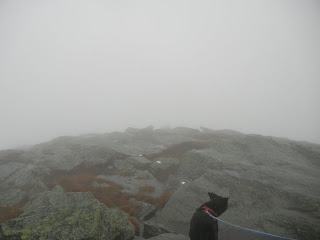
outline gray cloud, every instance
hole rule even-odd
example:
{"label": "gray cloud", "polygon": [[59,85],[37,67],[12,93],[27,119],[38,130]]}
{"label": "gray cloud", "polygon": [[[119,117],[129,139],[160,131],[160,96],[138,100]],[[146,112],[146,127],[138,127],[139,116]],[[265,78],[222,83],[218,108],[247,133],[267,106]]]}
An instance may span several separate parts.
{"label": "gray cloud", "polygon": [[201,125],[216,129],[228,128],[244,132],[286,137],[320,143],[320,99],[319,95],[320,83],[320,5],[318,1],[222,1],[149,1],[16,1],[2,0],[0,4],[0,120],[0,149],[25,144],[32,144],[61,135],[71,135],[92,132],[105,132],[124,129],[129,126],[142,127],[152,124],[157,127],[168,125],[197,127]]}

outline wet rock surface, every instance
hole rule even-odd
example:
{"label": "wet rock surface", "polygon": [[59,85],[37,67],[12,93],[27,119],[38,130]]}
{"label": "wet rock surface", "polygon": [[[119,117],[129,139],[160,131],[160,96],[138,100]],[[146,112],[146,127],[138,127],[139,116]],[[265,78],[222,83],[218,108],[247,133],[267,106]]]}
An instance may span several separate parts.
{"label": "wet rock surface", "polygon": [[180,234],[170,233],[164,233],[166,234],[161,234],[155,237],[150,238],[150,240],[189,240],[189,238],[185,236]]}
{"label": "wet rock surface", "polygon": [[143,237],[147,239],[160,235],[164,233],[169,233],[173,230],[168,229],[166,226],[158,224],[155,224],[155,223],[151,221],[148,221],[144,223],[144,228]]}
{"label": "wet rock surface", "polygon": [[[103,134],[89,134],[76,137],[60,137],[51,141],[22,150],[10,150],[0,151],[0,211],[6,221],[1,222],[0,239],[128,239],[133,238],[135,229],[128,219],[128,215],[132,216],[131,223],[140,224],[140,237],[134,239],[188,239],[189,222],[195,209],[208,200],[207,191],[226,197],[230,197],[228,209],[220,218],[237,225],[277,235],[301,239],[320,239],[320,145],[286,139],[244,134],[229,130],[216,131],[206,128],[194,129],[181,127],[173,129],[156,129],[148,127],[143,129],[128,128],[124,133],[118,132]],[[256,239],[252,235],[238,231],[221,223],[219,227],[219,239]],[[22,210],[12,208],[22,206],[26,202]],[[71,233],[78,238],[69,238]]]}
{"label": "wet rock surface", "polygon": [[153,175],[155,177],[159,180],[162,181],[166,181],[170,175],[174,174],[178,167],[180,162],[177,159],[173,158],[156,158],[152,164],[150,166],[150,171]]}
{"label": "wet rock surface", "polygon": [[[175,179],[184,179],[187,183],[179,187],[173,194],[164,208],[158,212],[153,221],[171,226],[176,231],[184,234],[188,234],[188,225],[194,210],[207,200],[206,192],[210,189],[219,195],[230,197],[229,208],[221,217],[222,219],[235,224],[260,231],[301,239],[316,239],[320,237],[319,205],[320,201],[318,168],[303,156],[294,151],[289,141],[258,136],[241,137],[235,140],[222,140],[213,142],[209,148],[189,151],[181,160],[180,167],[175,175]],[[228,228],[220,233],[221,239],[229,239],[233,228]]]}
{"label": "wet rock surface", "polygon": [[[173,233],[162,233],[164,234],[156,235],[158,236],[147,238],[150,240],[189,240],[189,237],[179,234]],[[145,238],[136,237],[132,240],[141,240]]]}
{"label": "wet rock surface", "polygon": [[132,215],[135,216],[138,220],[142,221],[147,220],[154,216],[156,211],[156,207],[151,204],[140,201],[135,200],[134,198],[130,199],[129,199],[132,203],[138,207],[134,214]]}

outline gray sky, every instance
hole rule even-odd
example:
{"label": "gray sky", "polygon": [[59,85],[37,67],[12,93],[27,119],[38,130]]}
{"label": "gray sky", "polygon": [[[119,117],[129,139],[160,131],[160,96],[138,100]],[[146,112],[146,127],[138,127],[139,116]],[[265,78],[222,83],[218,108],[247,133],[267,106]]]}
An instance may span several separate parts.
{"label": "gray sky", "polygon": [[183,0],[167,0],[67,1],[63,0],[47,1],[22,1],[0,0],[0,149],[26,144],[33,144],[62,135],[74,135],[92,132],[102,133],[117,130],[121,131],[128,127],[144,127],[151,124],[156,127],[171,126],[207,127],[215,129],[231,129],[243,132],[277,136],[320,143],[320,1],[298,0],[235,1]]}

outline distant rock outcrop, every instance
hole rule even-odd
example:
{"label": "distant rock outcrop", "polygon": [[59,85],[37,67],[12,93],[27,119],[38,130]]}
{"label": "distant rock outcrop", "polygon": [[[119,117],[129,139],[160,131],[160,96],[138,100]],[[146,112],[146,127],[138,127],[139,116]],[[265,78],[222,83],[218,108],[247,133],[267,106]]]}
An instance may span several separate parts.
{"label": "distant rock outcrop", "polygon": [[[183,240],[188,239],[189,222],[193,213],[203,202],[207,201],[207,192],[211,191],[221,196],[230,197],[228,209],[220,218],[237,225],[277,235],[303,240],[320,238],[320,145],[258,135],[248,135],[230,130],[214,130],[203,127],[195,129],[185,127],[157,129],[150,126],[143,129],[128,128],[125,132],[117,132],[102,134],[88,134],[75,137],[60,137],[24,150],[10,150],[0,151],[0,239],[95,239],[124,240],[128,239],[175,240]],[[219,240],[233,239],[242,240],[256,237],[219,223]]]}

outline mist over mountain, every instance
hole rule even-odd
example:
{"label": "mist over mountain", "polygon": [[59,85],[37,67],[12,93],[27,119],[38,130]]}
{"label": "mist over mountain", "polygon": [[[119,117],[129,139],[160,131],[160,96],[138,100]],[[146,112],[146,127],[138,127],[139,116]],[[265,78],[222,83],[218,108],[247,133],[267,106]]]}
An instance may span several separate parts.
{"label": "mist over mountain", "polygon": [[[102,1],[62,0],[48,1],[34,0],[22,1],[0,0],[0,239],[8,240],[37,239],[183,240],[188,239],[189,221],[194,211],[207,200],[209,191],[225,198],[230,197],[228,210],[220,217],[228,222],[255,230],[297,239],[320,239],[319,207],[320,203],[320,106],[320,3],[313,0],[245,0],[241,1],[177,0]],[[219,222],[219,239],[269,239],[223,224]]]}
{"label": "mist over mountain", "polygon": [[[188,239],[189,221],[196,208],[208,200],[207,192],[213,192],[221,196],[229,197],[229,208],[220,218],[228,222],[244,227],[276,235],[298,239],[319,239],[320,235],[320,145],[275,137],[241,133],[230,130],[213,130],[203,127],[197,129],[182,127],[156,129],[151,126],[142,129],[128,128],[123,132],[59,137],[49,141],[23,149],[0,150],[0,239],[109,239],[113,240],[146,239],[160,240],[165,239]],[[273,239],[235,228],[219,223],[219,239]]]}
{"label": "mist over mountain", "polygon": [[173,127],[184,126],[194,128],[205,126],[215,129],[232,129],[248,134],[259,134],[320,143],[320,96],[319,92],[320,86],[320,3],[313,0],[252,0],[224,2],[203,0],[193,1],[185,0],[93,1],[70,0],[44,1],[38,0],[20,1],[0,0],[0,7],[0,149],[37,144],[59,136],[118,131],[123,131],[129,126],[140,128],[150,125],[160,128],[167,125]]}

